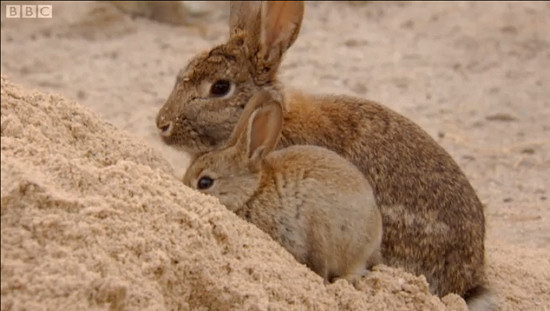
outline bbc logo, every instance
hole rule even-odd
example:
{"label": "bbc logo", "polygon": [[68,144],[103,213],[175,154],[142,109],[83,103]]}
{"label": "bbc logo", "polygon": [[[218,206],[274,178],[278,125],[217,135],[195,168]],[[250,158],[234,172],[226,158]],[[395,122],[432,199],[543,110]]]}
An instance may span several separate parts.
{"label": "bbc logo", "polygon": [[52,18],[53,14],[52,5],[6,5],[6,18]]}

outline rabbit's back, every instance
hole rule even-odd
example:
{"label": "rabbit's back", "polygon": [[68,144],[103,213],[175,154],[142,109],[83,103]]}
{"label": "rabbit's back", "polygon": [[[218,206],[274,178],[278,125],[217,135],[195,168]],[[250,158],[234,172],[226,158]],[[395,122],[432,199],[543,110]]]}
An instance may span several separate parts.
{"label": "rabbit's back", "polygon": [[[271,215],[271,222],[276,225],[267,230],[272,237],[277,240],[300,261],[307,264],[315,271],[326,278],[341,277],[351,274],[357,275],[366,268],[370,258],[377,254],[382,236],[381,216],[375,202],[372,188],[356,167],[335,153],[324,148],[313,146],[293,146],[271,153],[264,161],[265,172],[258,196],[258,209]],[[277,207],[270,211],[261,210],[262,206],[266,207],[269,203],[278,202]],[[257,218],[266,219],[265,215]]]}
{"label": "rabbit's back", "polygon": [[[335,152],[322,147],[311,145],[294,145],[271,153],[265,160],[267,165],[274,167],[279,174],[289,176],[295,176],[297,182],[312,179],[319,182],[330,191],[345,191],[349,194],[367,194],[362,201],[368,201],[369,197],[373,198],[371,186],[357,167]],[[303,178],[297,178],[299,174]]]}
{"label": "rabbit's back", "polygon": [[335,151],[357,166],[373,187],[377,203],[383,216],[384,230],[382,253],[386,264],[402,267],[409,271],[427,276],[433,294],[444,295],[452,291],[462,295],[469,289],[480,283],[484,276],[484,238],[485,232],[483,208],[473,188],[457,164],[445,150],[421,128],[406,118],[374,102],[347,96],[313,96],[302,93],[288,93],[286,97],[289,110],[285,118],[280,147],[285,148],[297,144],[319,145]]}

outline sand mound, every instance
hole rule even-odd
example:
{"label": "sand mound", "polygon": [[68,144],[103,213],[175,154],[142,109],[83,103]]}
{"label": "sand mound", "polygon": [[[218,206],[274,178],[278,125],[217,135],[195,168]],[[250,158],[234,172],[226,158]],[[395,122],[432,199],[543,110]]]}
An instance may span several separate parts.
{"label": "sand mound", "polygon": [[1,310],[157,310],[304,309],[327,310],[345,309],[436,310],[463,310],[465,306],[463,299],[451,294],[442,300],[429,294],[426,280],[382,265],[364,279],[357,290],[343,280],[325,287],[320,277],[296,262],[290,254],[259,230],[228,211],[213,198],[202,195],[185,187],[171,175],[169,164],[142,142],[108,124],[80,105],[57,96],[27,91],[10,83],[3,75],[1,83],[1,179]]}

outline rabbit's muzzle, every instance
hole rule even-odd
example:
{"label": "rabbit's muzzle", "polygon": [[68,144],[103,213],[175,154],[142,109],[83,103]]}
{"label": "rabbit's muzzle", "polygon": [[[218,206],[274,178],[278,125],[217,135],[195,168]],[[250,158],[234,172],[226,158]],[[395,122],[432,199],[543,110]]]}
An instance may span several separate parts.
{"label": "rabbit's muzzle", "polygon": [[157,127],[159,130],[160,135],[164,137],[169,137],[171,134],[174,128],[174,124],[173,121],[157,120]]}

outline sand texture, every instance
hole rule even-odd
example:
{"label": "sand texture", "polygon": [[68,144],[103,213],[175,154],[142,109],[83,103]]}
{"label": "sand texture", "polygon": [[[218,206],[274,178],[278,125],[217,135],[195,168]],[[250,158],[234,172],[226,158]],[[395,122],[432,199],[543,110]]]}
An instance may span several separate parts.
{"label": "sand texture", "polygon": [[[328,285],[258,229],[229,212],[215,200],[182,186],[181,177],[189,162],[187,155],[161,143],[153,120],[170,92],[177,73],[193,55],[227,39],[227,11],[224,2],[201,6],[204,13],[179,27],[125,14],[109,3],[53,3],[53,19],[6,19],[2,2],[1,42],[1,310],[433,310],[465,310],[464,300],[452,294],[441,299],[430,295],[424,279],[381,264],[355,288],[343,281]],[[487,272],[498,310],[550,310],[550,209],[548,205],[550,166],[550,8],[549,2],[483,3],[308,2],[300,36],[285,58],[280,72],[284,84],[314,93],[338,93],[374,99],[418,123],[450,153],[468,177],[486,208],[487,228]]]}
{"label": "sand texture", "polygon": [[[1,198],[2,258],[2,310],[76,309],[121,310],[184,310],[188,309],[231,310],[249,309],[255,310],[305,308],[319,310],[352,309],[417,309],[444,310],[446,305],[429,293],[425,279],[382,266],[362,282],[360,292],[343,280],[325,287],[321,278],[294,260],[292,256],[260,230],[242,220],[219,204],[216,199],[202,195],[184,186],[172,176],[166,161],[145,144],[108,124],[82,106],[57,96],[27,91],[11,84],[2,76],[2,152],[1,156],[2,178]],[[444,299],[453,309],[460,310],[464,303],[461,298],[451,295]]]}

